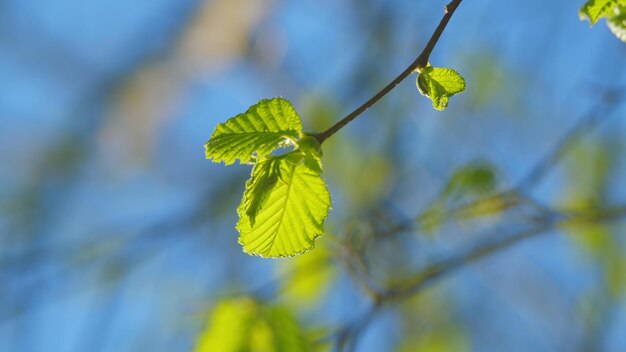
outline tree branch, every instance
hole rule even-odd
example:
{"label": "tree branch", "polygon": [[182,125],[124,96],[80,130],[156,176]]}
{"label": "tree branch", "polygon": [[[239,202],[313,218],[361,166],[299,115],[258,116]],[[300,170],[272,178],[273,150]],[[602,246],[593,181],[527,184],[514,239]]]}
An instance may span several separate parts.
{"label": "tree branch", "polygon": [[468,264],[497,253],[525,239],[532,238],[563,225],[575,223],[597,223],[617,220],[626,218],[626,204],[614,207],[567,215],[556,218],[543,219],[536,227],[502,237],[490,238],[464,252],[431,264],[421,270],[403,285],[387,289],[382,295],[384,301],[398,300],[413,295],[432,282]]}
{"label": "tree branch", "polygon": [[376,103],[412,73],[417,69],[424,67],[428,64],[430,55],[453,14],[463,0],[453,0],[443,8],[445,12],[439,24],[431,36],[425,47],[419,55],[408,67],[386,86],[380,91],[360,106],[325,131],[314,135],[320,144],[364,112]]}
{"label": "tree branch", "polygon": [[[495,194],[480,198],[445,211],[443,218],[448,219],[473,208],[487,206],[491,203],[499,203],[496,211],[503,211],[517,206],[521,204],[530,204],[536,208],[543,207],[532,200],[525,193],[543,179],[585,136],[593,131],[604,122],[610,119],[610,114],[623,104],[621,99],[626,93],[626,88],[621,87],[607,90],[599,101],[577,120],[572,128],[563,135],[555,146],[544,155],[521,180],[517,185]],[[379,237],[387,237],[399,232],[421,229],[424,220],[428,220],[430,207],[409,220],[396,224],[382,233]]]}

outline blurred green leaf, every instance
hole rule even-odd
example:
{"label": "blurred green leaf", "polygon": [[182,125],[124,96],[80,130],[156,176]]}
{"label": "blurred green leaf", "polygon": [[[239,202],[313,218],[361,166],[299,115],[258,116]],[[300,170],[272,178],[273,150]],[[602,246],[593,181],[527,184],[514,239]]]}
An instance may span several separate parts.
{"label": "blurred green leaf", "polygon": [[260,157],[266,156],[277,148],[284,146],[295,145],[301,133],[302,129],[300,118],[289,101],[282,98],[275,98],[262,100],[248,109],[245,113],[236,116],[217,126],[209,141],[205,145],[205,157],[219,163],[223,161],[226,165],[234,163],[238,158],[242,163],[249,163],[255,154]]}
{"label": "blurred green leaf", "polygon": [[[468,64],[470,72],[470,80],[472,83],[472,89],[468,90],[469,95],[468,100],[472,107],[483,108],[496,104],[510,103],[510,80],[514,79],[513,74],[507,71],[497,59],[483,51],[479,51],[478,55],[473,52]],[[507,90],[503,89],[506,84]]]}
{"label": "blurred green leaf", "polygon": [[484,162],[473,162],[458,168],[453,174],[444,192],[445,195],[449,196],[480,195],[492,192],[495,188],[497,181],[495,170],[491,164]]}
{"label": "blurred green leaf", "polygon": [[575,222],[577,223],[566,223],[563,227],[564,229],[573,234],[572,239],[587,252],[597,258],[600,258],[614,245],[610,229],[605,224],[594,224]]}
{"label": "blurred green leaf", "polygon": [[[433,234],[446,222],[448,213],[446,209],[449,202],[455,204],[458,199],[467,196],[472,197],[484,195],[491,192],[495,189],[497,182],[496,174],[495,170],[491,164],[482,161],[467,164],[455,170],[438,198],[418,219],[422,231],[427,234]],[[472,203],[472,206],[462,207],[460,211],[456,214],[459,218],[468,218],[486,215],[491,215],[501,212],[507,204],[501,199],[491,197]]]}
{"label": "blurred green leaf", "polygon": [[444,223],[446,219],[446,214],[444,205],[442,201],[437,201],[424,212],[419,216],[418,220],[419,228],[424,234],[432,235],[436,233]]}
{"label": "blurred green leaf", "polygon": [[402,347],[398,350],[401,352],[462,352],[470,350],[468,342],[465,336],[459,331],[452,329],[448,329],[446,330],[438,330],[430,331],[424,334],[419,334],[419,337],[414,337],[404,343]]}
{"label": "blurred green leaf", "polygon": [[240,234],[239,241],[246,253],[266,257],[288,257],[303,253],[313,248],[315,239],[324,233],[323,224],[331,205],[330,194],[321,175],[321,168],[310,167],[311,163],[319,166],[319,159],[309,154],[302,154],[299,150],[277,157],[270,157],[256,165],[253,171],[252,179],[248,181],[242,202],[238,209],[240,218],[237,227]]}
{"label": "blurred green leaf", "polygon": [[564,198],[564,206],[568,209],[587,209],[598,206],[603,202],[604,192],[608,180],[610,168],[613,163],[614,151],[612,147],[606,143],[588,142],[577,146],[572,153],[572,157],[567,164],[568,171],[567,176],[568,180],[565,191]]}
{"label": "blurred green leaf", "polygon": [[465,219],[486,216],[499,216],[505,210],[509,208],[512,200],[505,195],[495,195],[497,196],[488,197],[463,207],[458,211],[457,216],[460,219]]}
{"label": "blurred green leaf", "polygon": [[248,298],[242,298],[222,301],[215,306],[210,316],[206,327],[199,336],[193,352],[212,352],[216,351],[225,352],[287,352],[312,351],[313,347],[306,335],[290,311],[284,307],[278,306],[264,306]]}
{"label": "blurred green leaf", "polygon": [[[612,167],[616,165],[620,157],[613,143],[613,139],[604,137],[601,142],[591,142],[579,145],[573,152],[573,157],[568,164],[568,181],[564,197],[565,203],[564,207],[568,209],[591,212],[596,209],[600,209],[606,205],[606,196]],[[612,297],[620,297],[626,290],[626,260],[624,259],[622,247],[616,236],[616,232],[609,224],[597,223],[592,223],[584,220],[568,222],[563,225],[563,229],[572,234],[571,239],[602,268],[602,285],[597,288],[604,291]]]}
{"label": "blurred green leaf", "polygon": [[[613,251],[614,255],[605,258],[605,279],[609,293],[614,297],[621,297],[626,291],[626,259],[620,251]],[[619,244],[615,243],[618,247]]]}
{"label": "blurred green leaf", "polygon": [[312,303],[318,302],[323,296],[336,274],[336,268],[333,264],[331,252],[326,246],[320,246],[314,251],[312,251],[290,261],[283,262],[281,269],[286,275],[283,285],[283,291],[288,300],[292,302],[295,307],[302,308],[313,308]]}
{"label": "blurred green leaf", "polygon": [[[319,131],[323,130],[334,123],[337,116],[341,115],[343,109],[342,104],[336,100],[336,98],[330,95],[324,95],[324,92],[311,93],[304,96],[298,102],[299,108],[302,115],[307,117],[307,124],[312,130]],[[321,95],[315,93],[321,93]]]}
{"label": "blurred green leaf", "polygon": [[464,78],[455,70],[448,68],[438,68],[429,66],[422,69],[417,78],[417,87],[421,94],[428,97],[432,100],[434,109],[443,110],[447,109],[449,97],[464,91],[466,86]]}
{"label": "blurred green leaf", "polygon": [[[396,169],[394,159],[389,157],[384,148],[375,147],[366,143],[360,143],[352,138],[339,138],[337,139],[329,139],[324,146],[330,151],[325,156],[326,173],[328,171],[336,189],[341,195],[345,204],[344,209],[350,209],[350,213],[359,213],[380,202],[382,198],[386,196],[397,175],[392,171]],[[355,177],[355,175],[367,175],[367,177]]]}
{"label": "blurred green leaf", "polygon": [[400,311],[403,323],[403,332],[405,336],[397,351],[405,352],[461,352],[470,350],[470,344],[463,327],[453,312],[454,310],[446,293],[441,287],[437,288],[433,287],[425,290],[417,297],[402,303]]}
{"label": "blurred green leaf", "polygon": [[243,350],[248,342],[249,338],[251,321],[256,315],[256,306],[254,302],[248,299],[241,299],[221,302],[215,306],[209,320],[207,327],[200,335],[194,351],[201,352],[222,351],[226,352]]}

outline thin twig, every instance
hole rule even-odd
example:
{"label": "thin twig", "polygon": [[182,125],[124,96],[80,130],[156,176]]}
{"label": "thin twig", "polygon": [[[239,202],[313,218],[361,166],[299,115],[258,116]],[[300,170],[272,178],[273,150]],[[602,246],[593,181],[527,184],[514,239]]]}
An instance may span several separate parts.
{"label": "thin twig", "polygon": [[[493,203],[498,202],[498,211],[503,211],[519,205],[522,199],[514,190],[508,190],[471,201],[469,202],[444,211],[443,218],[448,219],[456,216],[472,209]],[[397,233],[411,230],[415,231],[419,231],[430,218],[430,211],[432,207],[428,206],[426,209],[413,218],[399,223],[387,229],[376,237],[385,238]]]}
{"label": "thin twig", "polygon": [[[543,158],[538,161],[516,186],[484,198],[480,198],[446,211],[442,216],[447,219],[455,216],[473,208],[499,200],[501,201],[499,210],[506,210],[522,204],[529,204],[541,211],[550,211],[546,207],[538,203],[524,193],[530,189],[546,177],[553,167],[557,165],[586,135],[593,131],[603,122],[607,121],[611,112],[615,111],[621,104],[619,98],[626,93],[626,89],[612,89],[607,91],[599,102],[590,108],[559,141]],[[395,225],[383,232],[379,237],[387,237],[399,232],[420,229],[423,221],[428,218],[430,207],[413,218]]]}
{"label": "thin twig", "polygon": [[[377,298],[384,301],[397,299],[413,294],[429,283],[469,263],[498,252],[525,239],[537,236],[567,221],[591,222],[604,221],[626,216],[626,207],[604,210],[590,209],[574,213],[565,214],[559,211],[540,205],[532,204],[541,212],[540,217],[536,220],[537,226],[506,237],[489,236],[488,240],[452,257],[431,264],[414,275],[404,287],[390,288],[383,292],[379,287],[376,291],[380,294]],[[517,186],[506,191],[480,199],[450,210],[446,212],[446,217],[454,216],[466,210],[492,200],[499,199],[503,201],[503,210],[516,206],[522,203],[526,204],[533,201],[520,192],[524,189],[531,188],[547,175],[551,168],[557,165],[587,133],[591,132],[602,122],[606,120],[606,116],[617,107],[613,104],[617,98],[626,92],[612,91],[605,95],[602,100],[580,119],[569,132],[565,134],[552,150],[546,154]],[[383,233],[385,237],[392,234],[420,227],[428,211],[425,211],[410,221],[403,222],[389,229]]]}
{"label": "thin twig", "polygon": [[444,7],[445,12],[439,24],[431,36],[425,47],[416,59],[401,73],[380,91],[360,106],[325,131],[317,134],[312,135],[322,144],[327,139],[379,101],[383,97],[392,90],[418,68],[425,67],[428,63],[430,55],[453,14],[463,0],[452,0],[449,4]]}
{"label": "thin twig", "polygon": [[508,236],[502,237],[489,236],[490,238],[462,253],[434,263],[428,266],[409,279],[407,284],[397,287],[389,288],[383,295],[384,301],[397,300],[410,296],[420,291],[423,287],[444,276],[468,264],[497,253],[525,239],[532,238],[563,225],[574,223],[597,223],[618,220],[626,217],[626,204],[601,210],[558,217],[546,218],[533,228],[518,232]]}
{"label": "thin twig", "polygon": [[366,330],[366,329],[380,311],[382,301],[375,301],[373,305],[360,317],[339,331],[337,337],[334,350],[336,352],[340,352],[344,351],[349,352],[356,350],[359,335]]}

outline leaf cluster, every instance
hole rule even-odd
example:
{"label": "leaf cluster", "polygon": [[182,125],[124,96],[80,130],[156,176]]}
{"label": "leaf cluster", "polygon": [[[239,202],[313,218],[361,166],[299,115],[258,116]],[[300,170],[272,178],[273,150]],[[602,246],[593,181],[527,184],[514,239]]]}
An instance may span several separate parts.
{"label": "leaf cluster", "polygon": [[[246,187],[241,204],[238,208],[239,221],[236,227],[240,234],[239,242],[247,253],[264,257],[288,257],[303,253],[313,248],[315,239],[324,233],[323,223],[331,207],[330,194],[322,177],[321,146],[316,139],[303,133],[300,118],[289,101],[282,98],[274,98],[260,101],[245,112],[236,116],[217,126],[212,136],[205,146],[205,156],[215,162],[231,164],[238,160],[242,163],[253,163],[251,177],[246,183]],[[278,155],[279,148],[292,147],[291,151]]]}

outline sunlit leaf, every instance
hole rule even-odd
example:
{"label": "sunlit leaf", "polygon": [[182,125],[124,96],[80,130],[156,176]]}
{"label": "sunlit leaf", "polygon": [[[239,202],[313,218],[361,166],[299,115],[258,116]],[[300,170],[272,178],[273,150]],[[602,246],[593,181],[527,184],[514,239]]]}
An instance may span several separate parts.
{"label": "sunlit leaf", "polygon": [[225,352],[302,352],[313,350],[311,343],[291,312],[287,308],[279,306],[264,306],[248,298],[241,298],[222,301],[216,305],[209,317],[207,325],[198,338],[194,352],[212,352],[216,351]]}
{"label": "sunlit leaf", "polygon": [[[271,165],[264,161],[259,164],[260,170],[256,174],[258,178],[270,170],[278,176],[274,182],[264,181],[262,186],[254,187],[255,172],[249,183],[238,211],[240,217],[237,227],[240,234],[239,241],[247,253],[264,257],[288,257],[303,253],[314,247],[314,240],[324,233],[323,224],[331,205],[330,194],[318,168],[320,161],[313,156],[296,151],[279,157],[270,157]],[[265,181],[275,176],[264,176]],[[254,225],[249,214],[254,214]]]}
{"label": "sunlit leaf", "polygon": [[448,98],[465,90],[465,79],[455,70],[448,68],[439,68],[428,66],[421,70],[417,78],[417,86],[421,94],[428,97],[432,100],[433,107],[438,110],[444,110],[448,107]]}
{"label": "sunlit leaf", "polygon": [[[331,203],[327,187],[321,176],[322,170],[321,158],[322,152],[321,145],[315,137],[302,133],[300,118],[287,100],[279,98],[260,101],[246,111],[218,125],[209,142],[205,145],[206,157],[216,162],[231,164],[237,160],[254,163],[251,178],[247,182],[242,202],[238,208],[239,220],[237,228],[240,234],[239,241],[247,253],[264,257],[288,257],[303,253],[313,248],[315,239],[323,234],[323,223],[329,211]],[[293,146],[296,150],[280,155],[271,155],[278,147]]]}
{"label": "sunlit leaf", "polygon": [[619,7],[619,15],[612,17],[607,23],[607,25],[613,34],[622,41],[626,42],[626,6],[622,6],[624,7]]}
{"label": "sunlit leaf", "polygon": [[262,100],[248,109],[245,113],[236,116],[217,126],[209,141],[205,145],[205,154],[207,159],[232,165],[238,158],[243,164],[249,162],[255,154],[260,157],[266,156],[277,148],[296,144],[302,129],[300,118],[289,101],[282,98],[275,98]]}
{"label": "sunlit leaf", "polygon": [[248,216],[251,226],[255,225],[256,216],[261,209],[261,207],[280,177],[280,161],[283,159],[279,157],[271,157],[256,164],[253,168],[251,178],[246,183],[246,191],[245,191],[242,203],[245,210],[245,216]]}
{"label": "sunlit leaf", "polygon": [[591,25],[595,24],[598,20],[604,17],[612,17],[616,15],[616,8],[619,6],[626,6],[626,0],[589,0],[579,9],[579,15],[581,19],[588,19]]}

